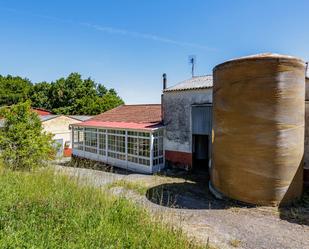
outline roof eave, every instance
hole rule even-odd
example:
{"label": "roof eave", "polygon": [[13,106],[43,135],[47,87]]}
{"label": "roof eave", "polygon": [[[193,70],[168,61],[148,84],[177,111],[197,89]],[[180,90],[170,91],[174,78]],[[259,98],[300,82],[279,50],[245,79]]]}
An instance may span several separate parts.
{"label": "roof eave", "polygon": [[192,88],[176,89],[167,89],[163,90],[164,94],[166,92],[172,92],[181,91],[194,90],[209,89],[213,88],[213,86],[208,86],[210,87],[198,87]]}
{"label": "roof eave", "polygon": [[124,130],[141,131],[145,131],[152,132],[159,129],[164,127],[164,125],[160,123],[156,125],[157,124],[153,125],[155,127],[147,128],[134,128],[116,127],[105,126],[95,125],[86,125],[82,122],[80,123],[70,124],[69,127],[77,126],[86,128],[87,127],[91,128],[106,129]]}

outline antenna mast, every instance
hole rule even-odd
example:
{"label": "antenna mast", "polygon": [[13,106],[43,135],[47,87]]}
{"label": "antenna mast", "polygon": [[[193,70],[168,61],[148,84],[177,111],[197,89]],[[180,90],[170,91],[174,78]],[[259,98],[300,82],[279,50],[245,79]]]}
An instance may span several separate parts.
{"label": "antenna mast", "polygon": [[191,55],[187,58],[189,59],[189,64],[191,64],[191,73],[192,77],[194,77],[194,73],[196,60],[196,56],[195,55]]}

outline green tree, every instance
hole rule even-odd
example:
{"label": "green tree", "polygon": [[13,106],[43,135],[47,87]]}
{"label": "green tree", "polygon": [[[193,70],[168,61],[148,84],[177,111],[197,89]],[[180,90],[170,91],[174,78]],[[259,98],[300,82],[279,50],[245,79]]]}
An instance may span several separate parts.
{"label": "green tree", "polygon": [[103,84],[98,84],[90,78],[82,79],[81,75],[77,73],[72,73],[66,78],[62,78],[51,84],[50,96],[52,111],[58,114],[70,114],[91,115],[95,115],[108,110],[116,107],[124,103],[122,99],[118,96],[116,91],[113,89],[107,89]]}
{"label": "green tree", "polygon": [[55,150],[53,144],[52,135],[44,132],[41,122],[37,114],[31,111],[30,101],[29,101],[1,109],[1,116],[5,118],[4,127],[0,131],[0,156],[6,167],[13,169],[24,169],[28,170],[46,165],[46,162],[55,155]]}
{"label": "green tree", "polygon": [[32,104],[32,106],[37,107],[43,108],[48,110],[52,108],[50,100],[50,96],[51,84],[47,82],[40,82],[42,83],[37,83],[32,86],[30,93],[30,97]]}
{"label": "green tree", "polygon": [[110,89],[107,93],[100,98],[98,99],[99,107],[100,105],[99,110],[100,110],[98,113],[104,112],[114,108],[120,105],[124,104],[124,101],[119,97],[114,89]]}
{"label": "green tree", "polygon": [[0,76],[0,106],[7,106],[21,102],[25,101],[29,98],[29,94],[32,86],[32,83],[27,79],[19,77],[14,77],[10,75],[4,76]]}
{"label": "green tree", "polygon": [[97,87],[97,92],[99,97],[100,97],[104,96],[107,92],[108,91],[106,87],[104,85],[98,84]]}

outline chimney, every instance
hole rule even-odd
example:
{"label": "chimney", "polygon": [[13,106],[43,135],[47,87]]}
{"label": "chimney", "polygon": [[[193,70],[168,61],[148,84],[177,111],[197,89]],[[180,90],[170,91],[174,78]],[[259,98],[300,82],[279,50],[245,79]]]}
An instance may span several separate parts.
{"label": "chimney", "polygon": [[162,78],[163,76],[163,91],[166,89],[167,77],[166,73],[163,73]]}
{"label": "chimney", "polygon": [[167,78],[166,72],[165,74],[164,72],[162,76],[163,80],[163,91],[161,95],[161,116],[162,122],[164,125],[164,106],[163,93],[166,88]]}

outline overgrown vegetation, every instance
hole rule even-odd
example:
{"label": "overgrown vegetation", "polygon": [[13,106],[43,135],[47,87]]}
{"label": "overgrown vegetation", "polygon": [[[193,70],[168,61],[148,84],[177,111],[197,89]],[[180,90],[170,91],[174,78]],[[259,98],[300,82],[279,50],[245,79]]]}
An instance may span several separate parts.
{"label": "overgrown vegetation", "polygon": [[5,118],[4,127],[0,129],[0,160],[2,160],[6,166],[12,169],[24,169],[28,170],[42,166],[50,159],[52,159],[55,153],[55,150],[53,146],[52,135],[44,132],[41,122],[37,114],[30,110],[30,102],[25,102],[5,108],[1,108],[0,115]]}
{"label": "overgrown vegetation", "polygon": [[30,81],[21,77],[5,76],[0,76],[0,106],[13,105],[28,100],[32,100],[32,106],[46,109],[58,114],[76,114],[95,115],[118,106],[124,103],[122,99],[119,97],[114,89],[107,89],[104,85],[96,83],[92,78],[82,79],[81,75],[77,73],[71,73],[68,77],[59,79],[54,82],[42,82],[34,84]]}
{"label": "overgrown vegetation", "polygon": [[56,175],[50,170],[44,169],[36,172],[25,172],[5,170],[0,171],[0,248],[120,248],[173,248],[177,249],[184,248],[201,248],[191,242],[178,230],[171,229],[159,221],[153,221],[145,210],[137,207],[128,200],[109,196],[100,190],[86,186],[80,186],[71,179],[64,176]]}

